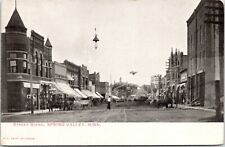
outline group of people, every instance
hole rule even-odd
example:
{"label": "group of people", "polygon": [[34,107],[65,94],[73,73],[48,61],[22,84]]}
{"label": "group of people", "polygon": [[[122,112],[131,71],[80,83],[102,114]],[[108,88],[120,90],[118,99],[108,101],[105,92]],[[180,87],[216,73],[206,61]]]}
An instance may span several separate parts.
{"label": "group of people", "polygon": [[171,107],[173,107],[173,103],[174,105],[175,103],[177,108],[178,104],[182,104],[186,103],[186,96],[185,87],[178,87],[176,90],[173,86],[172,90],[169,86],[168,88],[165,92],[164,99],[165,99],[169,102],[167,103],[171,103]]}

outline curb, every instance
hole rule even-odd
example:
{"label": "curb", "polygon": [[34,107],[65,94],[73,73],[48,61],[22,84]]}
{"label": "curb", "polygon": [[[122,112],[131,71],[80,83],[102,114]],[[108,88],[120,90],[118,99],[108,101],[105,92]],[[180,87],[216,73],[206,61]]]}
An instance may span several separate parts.
{"label": "curb", "polygon": [[[14,116],[19,115],[29,115],[30,114],[31,116],[31,112],[29,111],[23,111],[25,112],[21,112],[9,113],[2,113],[1,116],[2,117]],[[52,113],[48,111],[50,110],[47,109],[45,110],[40,110],[34,111],[34,114],[32,115],[47,113]],[[57,111],[59,110],[55,110],[53,112]]]}
{"label": "curb", "polygon": [[190,106],[178,105],[178,108],[185,109],[190,109],[199,110],[211,112],[215,112],[216,114],[216,110],[214,109],[209,109],[201,107],[194,107]]}

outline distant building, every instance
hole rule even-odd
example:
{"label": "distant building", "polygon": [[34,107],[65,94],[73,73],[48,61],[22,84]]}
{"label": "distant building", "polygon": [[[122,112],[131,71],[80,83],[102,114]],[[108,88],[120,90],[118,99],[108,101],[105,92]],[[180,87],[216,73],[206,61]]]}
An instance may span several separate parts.
{"label": "distant building", "polygon": [[89,81],[89,69],[88,71],[87,66],[82,65],[81,68],[81,72],[80,76],[81,82],[81,89],[85,89],[84,90],[88,89]]}
{"label": "distant building", "polygon": [[[204,106],[210,108],[214,108],[216,104],[215,98],[217,93],[219,93],[220,97],[224,97],[224,10],[223,3],[219,0],[201,0],[197,7],[190,17],[187,22],[188,40],[188,97],[192,103],[199,102],[201,106]],[[219,88],[216,88],[216,83],[219,83]]]}
{"label": "distant building", "polygon": [[151,87],[154,88],[158,89],[161,84],[161,80],[162,76],[158,74],[158,75],[151,76]]}
{"label": "distant building", "polygon": [[[41,103],[45,104],[49,96],[49,87],[43,89],[42,84],[43,81],[52,81],[52,46],[49,40],[44,41],[44,37],[40,35],[34,31],[31,31],[31,35],[29,38],[27,35],[27,29],[24,24],[16,8],[15,9],[6,27],[5,26],[6,31],[1,34],[1,70],[1,85],[2,83],[1,92],[1,100],[2,112],[13,111],[20,111],[27,110],[31,108],[31,100],[29,96],[31,92],[31,82],[33,87],[32,89],[34,101],[34,109],[40,109],[40,105]],[[45,97],[41,97],[40,93],[45,92]]]}
{"label": "distant building", "polygon": [[174,53],[172,49],[171,51],[171,54],[169,58],[169,65],[167,73],[168,75],[167,74],[169,81],[169,86],[172,87],[176,86],[180,83],[180,79],[181,75],[180,73],[181,71],[186,69],[187,67],[187,55],[184,55],[183,52],[181,52],[176,49],[176,50]]}
{"label": "distant building", "polygon": [[100,93],[103,97],[107,97],[105,96],[109,95],[109,89],[110,91],[109,86],[109,82],[98,82],[96,85],[96,92]]}
{"label": "distant building", "polygon": [[99,82],[100,82],[100,74],[95,72],[91,74],[89,74],[89,80],[92,81],[92,84],[95,85]]}

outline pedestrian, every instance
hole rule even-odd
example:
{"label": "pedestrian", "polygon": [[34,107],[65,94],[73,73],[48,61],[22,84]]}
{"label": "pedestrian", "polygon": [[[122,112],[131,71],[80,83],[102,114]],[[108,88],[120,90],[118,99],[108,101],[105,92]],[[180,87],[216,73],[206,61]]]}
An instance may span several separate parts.
{"label": "pedestrian", "polygon": [[110,111],[111,107],[111,96],[109,96],[107,100],[107,109],[109,109]]}
{"label": "pedestrian", "polygon": [[49,112],[52,111],[52,102],[51,98],[48,100],[48,104]]}

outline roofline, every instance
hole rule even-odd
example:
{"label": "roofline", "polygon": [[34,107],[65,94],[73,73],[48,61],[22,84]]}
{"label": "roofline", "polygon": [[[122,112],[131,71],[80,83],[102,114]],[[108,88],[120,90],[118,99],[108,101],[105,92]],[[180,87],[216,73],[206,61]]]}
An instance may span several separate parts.
{"label": "roofline", "polygon": [[29,36],[32,36],[32,34],[39,39],[44,40],[44,37],[33,30],[31,30],[31,35]]}
{"label": "roofline", "polygon": [[[206,1],[202,0],[200,2],[194,10],[193,12],[186,22],[187,22],[188,26],[190,23],[193,19],[196,14],[203,5],[203,3],[205,2]],[[204,1],[204,2],[203,2],[203,1]]]}
{"label": "roofline", "polygon": [[53,61],[53,64],[59,65],[66,68],[66,65],[62,63],[55,61]]}
{"label": "roofline", "polygon": [[77,65],[74,63],[70,61],[69,62],[66,58],[66,61],[65,59],[63,63],[65,64],[69,63],[68,64],[81,68],[81,66]]}
{"label": "roofline", "polygon": [[188,26],[190,23],[191,23],[194,17],[203,6],[206,2],[211,2],[216,3],[220,2],[224,3],[220,0],[201,0],[200,2],[194,10],[193,12],[186,22]]}

